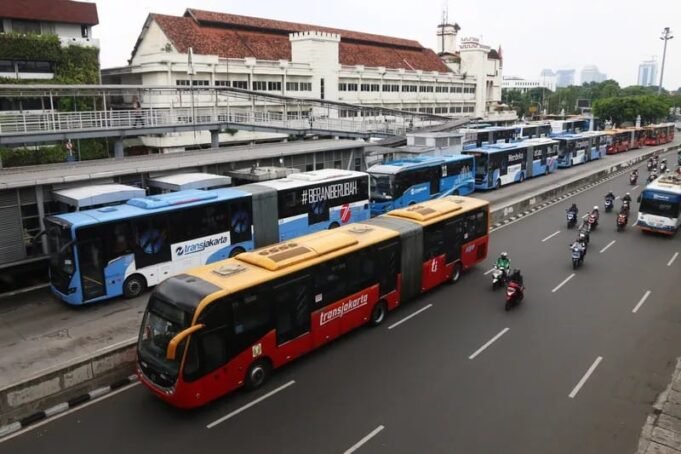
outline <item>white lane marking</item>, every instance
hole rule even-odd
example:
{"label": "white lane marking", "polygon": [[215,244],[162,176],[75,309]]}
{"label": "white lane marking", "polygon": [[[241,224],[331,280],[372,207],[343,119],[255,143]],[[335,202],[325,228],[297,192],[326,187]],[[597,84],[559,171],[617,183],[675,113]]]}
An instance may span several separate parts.
{"label": "white lane marking", "polygon": [[635,191],[638,187],[639,189],[639,185],[637,185],[633,187],[632,190],[633,191]]}
{"label": "white lane marking", "polygon": [[679,254],[679,252],[676,252],[672,257],[667,264],[668,267],[670,267],[674,262],[678,256]]}
{"label": "white lane marking", "polygon": [[557,231],[543,239],[542,238],[542,242],[545,242],[550,239],[554,237],[560,233],[560,229],[559,231]]}
{"label": "white lane marking", "polygon": [[632,313],[637,313],[637,312],[639,309],[645,302],[649,296],[650,296],[651,292],[650,290],[647,290],[636,306],[634,308],[632,311]]}
{"label": "white lane marking", "polygon": [[490,269],[483,274],[486,275],[487,275],[493,272],[494,270],[494,268]]}
{"label": "white lane marking", "polygon": [[569,395],[570,398],[574,398],[589,378],[596,368],[599,365],[603,358],[599,356],[594,362],[588,370]]}
{"label": "white lane marking", "polygon": [[557,291],[575,276],[575,273],[573,273],[569,276],[559,284],[552,290],[552,293],[554,293]]}
{"label": "white lane marking", "polygon": [[367,435],[360,440],[354,445],[345,451],[344,450],[344,454],[351,454],[353,453],[372,438],[384,429],[384,425],[380,425],[375,429]]}
{"label": "white lane marking", "polygon": [[602,249],[600,251],[601,255],[603,253],[614,244],[615,244],[616,240],[612,240],[611,242]]}
{"label": "white lane marking", "polygon": [[428,305],[411,314],[408,316],[393,324],[388,327],[389,330],[394,328],[414,317],[420,313],[432,307],[432,304],[428,304]]}
{"label": "white lane marking", "polygon": [[216,420],[210,423],[205,428],[210,429],[233,417],[257,404],[270,397],[294,384],[295,384],[295,380],[292,380],[273,390],[249,403]]}
{"label": "white lane marking", "polygon": [[582,219],[585,219],[589,214],[588,213],[584,215],[583,214]]}
{"label": "white lane marking", "polygon": [[471,355],[469,357],[470,361],[476,357],[502,336],[507,332],[509,331],[509,330],[508,326],[502,330],[490,340],[481,347]]}
{"label": "white lane marking", "polygon": [[38,422],[0,439],[0,444],[28,432],[78,411],[128,390],[135,386],[140,385],[140,382],[135,382],[109,393],[98,399],[89,401],[69,410]]}

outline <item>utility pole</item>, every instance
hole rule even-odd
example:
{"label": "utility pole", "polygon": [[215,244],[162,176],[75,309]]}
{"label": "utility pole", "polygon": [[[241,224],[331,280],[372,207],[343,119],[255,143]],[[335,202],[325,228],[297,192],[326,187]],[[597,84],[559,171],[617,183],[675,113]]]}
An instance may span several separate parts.
{"label": "utility pole", "polygon": [[663,54],[662,59],[660,76],[660,80],[658,88],[658,95],[661,94],[663,81],[664,71],[666,55],[667,43],[668,40],[673,39],[671,32],[670,27],[665,27],[660,38],[660,39],[664,41]]}

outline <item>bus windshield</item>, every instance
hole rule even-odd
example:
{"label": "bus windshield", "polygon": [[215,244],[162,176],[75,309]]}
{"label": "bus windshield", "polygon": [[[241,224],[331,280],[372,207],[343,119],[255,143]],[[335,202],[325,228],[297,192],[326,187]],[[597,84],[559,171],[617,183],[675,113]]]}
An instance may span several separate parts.
{"label": "bus windshield", "polygon": [[486,176],[488,171],[487,168],[487,163],[488,159],[486,155],[482,154],[476,154],[476,159],[475,157],[476,165],[476,176],[480,177],[484,177]]}
{"label": "bus windshield", "polygon": [[679,216],[680,204],[667,201],[650,199],[651,198],[642,198],[639,210],[641,213],[670,218],[676,218]]}
{"label": "bus windshield", "polygon": [[372,200],[381,201],[392,200],[394,193],[394,175],[371,174],[371,185],[370,189]]}
{"label": "bus windshield", "polygon": [[59,290],[66,293],[75,270],[73,247],[74,241],[71,236],[70,228],[53,222],[48,219],[45,219],[50,255],[49,267],[52,284]]}
{"label": "bus windshield", "polygon": [[138,348],[140,360],[147,363],[147,366],[157,371],[162,379],[170,384],[177,378],[180,363],[186,342],[182,343],[176,351],[176,357],[173,361],[166,359],[166,351],[169,343],[174,337],[188,326],[190,316],[180,309],[152,295],[147,312],[145,314],[139,339]]}

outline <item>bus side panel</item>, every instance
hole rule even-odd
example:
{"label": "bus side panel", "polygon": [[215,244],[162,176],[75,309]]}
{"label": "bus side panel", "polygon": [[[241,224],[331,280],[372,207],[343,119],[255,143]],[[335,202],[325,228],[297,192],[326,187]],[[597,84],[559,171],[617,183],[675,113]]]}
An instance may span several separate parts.
{"label": "bus side panel", "polygon": [[449,272],[445,262],[445,255],[443,254],[427,261],[423,263],[421,271],[422,275],[422,281],[421,292],[425,292],[433,288],[438,286],[446,280]]}
{"label": "bus side panel", "polygon": [[113,260],[105,267],[104,272],[106,288],[106,295],[109,297],[119,296],[123,294],[123,284],[125,280],[134,270],[134,254],[126,254],[128,255],[123,255]]}
{"label": "bus side panel", "polygon": [[276,243],[280,241],[278,219],[279,221],[277,190],[263,185],[253,184],[249,184],[239,188],[252,194],[254,237],[255,247],[259,248],[267,245]]}
{"label": "bus side panel", "polygon": [[401,275],[400,292],[400,302],[404,302],[420,294],[421,286],[421,278],[422,272],[421,268],[423,256],[423,231],[420,225],[405,220],[393,219],[386,217],[378,217],[366,222],[367,224],[371,224],[390,229],[400,233],[401,247],[400,271]]}
{"label": "bus side panel", "polygon": [[462,246],[461,259],[464,269],[467,269],[473,266],[487,257],[488,247],[489,235],[486,235]]}

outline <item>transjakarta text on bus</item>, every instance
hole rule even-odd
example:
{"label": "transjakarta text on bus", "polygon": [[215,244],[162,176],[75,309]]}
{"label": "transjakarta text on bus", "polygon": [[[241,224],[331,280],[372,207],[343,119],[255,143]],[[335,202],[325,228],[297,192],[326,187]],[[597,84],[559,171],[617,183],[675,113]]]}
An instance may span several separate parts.
{"label": "transjakarta text on bus", "polygon": [[369,218],[369,179],[367,173],[330,169],[291,175],[284,179],[230,188],[210,190],[191,190],[133,199],[124,204],[53,216],[45,218],[46,230],[52,253],[50,264],[51,289],[56,296],[70,304],[90,303],[122,295],[133,297],[139,295],[146,287],[155,285],[169,277],[190,268],[224,259],[245,251],[302,235]]}

